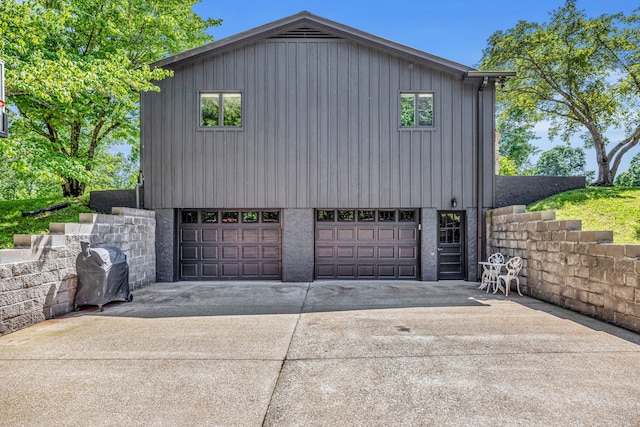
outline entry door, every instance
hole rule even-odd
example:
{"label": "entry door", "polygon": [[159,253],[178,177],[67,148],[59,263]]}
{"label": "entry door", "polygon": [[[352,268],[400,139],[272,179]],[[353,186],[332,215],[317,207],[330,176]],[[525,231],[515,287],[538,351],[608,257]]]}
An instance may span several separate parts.
{"label": "entry door", "polygon": [[439,212],[439,234],[438,257],[438,280],[458,280],[465,279],[466,273],[465,250],[465,235],[464,212],[453,212]]}

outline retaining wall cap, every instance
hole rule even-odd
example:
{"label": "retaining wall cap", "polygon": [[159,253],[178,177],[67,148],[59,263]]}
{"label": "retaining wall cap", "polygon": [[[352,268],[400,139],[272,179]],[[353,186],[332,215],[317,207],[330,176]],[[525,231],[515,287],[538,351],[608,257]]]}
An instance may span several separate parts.
{"label": "retaining wall cap", "polygon": [[499,216],[524,213],[526,212],[526,206],[524,205],[514,205],[512,206],[508,206],[500,208],[490,210],[489,213],[493,216]]}
{"label": "retaining wall cap", "polygon": [[33,252],[29,249],[2,249],[0,252],[0,264],[9,264],[21,262],[25,262],[30,261],[34,259]]}
{"label": "retaining wall cap", "polygon": [[155,212],[150,210],[137,209],[133,208],[123,207],[112,207],[112,214],[115,215],[140,216],[138,217],[155,217]]}

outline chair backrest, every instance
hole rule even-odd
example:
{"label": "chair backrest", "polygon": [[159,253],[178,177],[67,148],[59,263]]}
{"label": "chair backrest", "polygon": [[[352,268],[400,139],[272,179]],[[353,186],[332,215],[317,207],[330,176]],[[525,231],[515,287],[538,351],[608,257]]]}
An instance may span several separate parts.
{"label": "chair backrest", "polygon": [[522,267],[522,259],[519,257],[513,257],[507,261],[506,266],[507,271],[509,276],[517,276],[519,272]]}
{"label": "chair backrest", "polygon": [[500,253],[494,253],[488,257],[488,262],[493,263],[500,263],[500,264],[504,263],[504,256]]}

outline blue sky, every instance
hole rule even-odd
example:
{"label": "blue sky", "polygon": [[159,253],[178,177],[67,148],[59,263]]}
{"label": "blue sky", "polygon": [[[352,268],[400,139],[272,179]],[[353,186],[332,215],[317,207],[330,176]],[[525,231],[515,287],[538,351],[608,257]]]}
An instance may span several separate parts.
{"label": "blue sky", "polygon": [[[218,40],[294,14],[304,10],[351,27],[469,66],[476,66],[480,60],[488,37],[496,31],[512,28],[519,20],[546,22],[550,12],[564,5],[564,0],[539,0],[534,2],[519,0],[385,0],[306,0],[302,1],[288,0],[204,0],[193,8],[199,15],[224,20],[221,26],[212,28],[209,32]],[[585,10],[591,16],[621,12],[627,14],[640,6],[639,0],[578,0],[578,7]],[[547,151],[552,145],[546,138],[545,125],[540,123],[538,135],[543,138],[535,143]],[[587,150],[588,169],[595,170],[594,153]],[[628,154],[623,170],[627,169],[631,157],[640,150],[636,148],[633,153]],[[574,146],[582,146],[577,137]]]}

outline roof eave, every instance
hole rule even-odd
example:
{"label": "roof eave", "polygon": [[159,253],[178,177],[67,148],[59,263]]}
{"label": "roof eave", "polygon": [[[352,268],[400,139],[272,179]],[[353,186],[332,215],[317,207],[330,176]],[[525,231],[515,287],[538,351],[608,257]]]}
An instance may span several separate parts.
{"label": "roof eave", "polygon": [[421,62],[454,74],[458,74],[462,78],[475,69],[404,45],[326,19],[304,11],[299,13],[231,36],[163,59],[153,63],[151,67],[160,67],[173,68],[183,63],[195,61],[202,57],[209,56],[234,47],[270,37],[294,27],[304,24],[311,24],[343,38],[355,40],[360,43],[386,51],[413,61]]}

